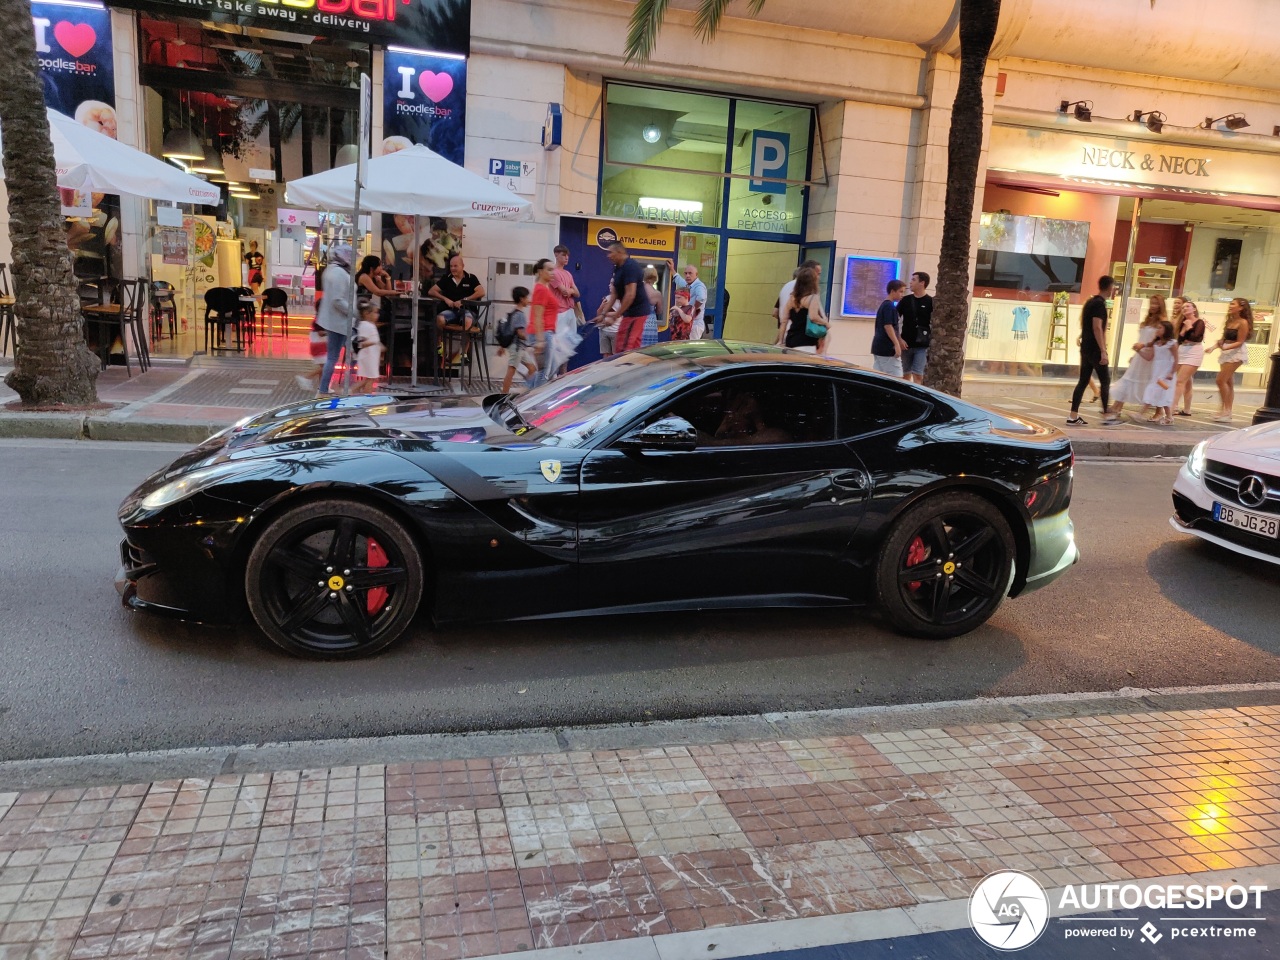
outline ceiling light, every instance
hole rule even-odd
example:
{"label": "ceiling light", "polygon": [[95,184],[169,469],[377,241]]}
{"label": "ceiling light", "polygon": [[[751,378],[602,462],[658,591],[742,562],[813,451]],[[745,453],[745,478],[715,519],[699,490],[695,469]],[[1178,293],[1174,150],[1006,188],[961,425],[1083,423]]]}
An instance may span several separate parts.
{"label": "ceiling light", "polygon": [[1131,119],[1136,122],[1143,122],[1152,133],[1161,133],[1164,122],[1167,122],[1167,117],[1163,114],[1157,111],[1152,111],[1144,112],[1139,110],[1135,111]]}
{"label": "ceiling light", "polygon": [[1215,119],[1211,118],[1207,118],[1201,126],[1206,129],[1210,129],[1216,123],[1222,122],[1227,129],[1232,131],[1241,129],[1250,125],[1242,114],[1236,113]]}
{"label": "ceiling light", "polygon": [[199,173],[224,175],[225,171],[221,155],[218,150],[211,145],[207,145],[204,150],[202,158],[190,167],[191,171]]}
{"label": "ceiling light", "polygon": [[200,161],[204,159],[205,154],[203,146],[190,129],[180,128],[171,130],[164,140],[162,147],[162,156],[168,158],[195,161]]}
{"label": "ceiling light", "polygon": [[645,126],[642,131],[642,137],[648,143],[652,144],[656,143],[661,139],[662,133],[661,129],[655,124],[652,123]]}
{"label": "ceiling light", "polygon": [[1068,109],[1074,107],[1073,114],[1076,120],[1083,122],[1091,122],[1092,101],[1081,100],[1073,102],[1064,100],[1060,102],[1059,112],[1063,114],[1067,113]]}

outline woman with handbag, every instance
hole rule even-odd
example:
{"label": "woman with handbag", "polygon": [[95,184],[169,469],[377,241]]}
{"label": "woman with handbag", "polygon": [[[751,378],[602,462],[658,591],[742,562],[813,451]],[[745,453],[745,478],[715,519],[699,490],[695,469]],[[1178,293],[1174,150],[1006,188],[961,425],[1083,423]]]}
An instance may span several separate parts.
{"label": "woman with handbag", "polygon": [[789,302],[785,306],[788,312],[789,320],[784,344],[789,348],[818,353],[824,352],[829,323],[821,304],[817,272],[810,268],[801,268],[795,274],[795,284]]}

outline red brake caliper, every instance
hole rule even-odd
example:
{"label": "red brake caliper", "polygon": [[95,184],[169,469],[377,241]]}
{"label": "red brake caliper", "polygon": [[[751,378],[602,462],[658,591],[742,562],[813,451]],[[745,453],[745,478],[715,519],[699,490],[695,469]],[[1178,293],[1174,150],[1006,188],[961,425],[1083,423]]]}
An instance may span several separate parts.
{"label": "red brake caliper", "polygon": [[[388,566],[388,557],[378,542],[371,538],[367,539],[367,567],[375,568]],[[385,604],[388,598],[388,587],[374,587],[367,592],[367,610],[370,615],[376,614]]]}
{"label": "red brake caliper", "polygon": [[[908,568],[914,567],[924,562],[928,557],[928,551],[921,537],[917,536],[909,545],[906,558],[906,564]],[[921,588],[921,582],[917,581],[907,582],[907,588],[913,592]]]}

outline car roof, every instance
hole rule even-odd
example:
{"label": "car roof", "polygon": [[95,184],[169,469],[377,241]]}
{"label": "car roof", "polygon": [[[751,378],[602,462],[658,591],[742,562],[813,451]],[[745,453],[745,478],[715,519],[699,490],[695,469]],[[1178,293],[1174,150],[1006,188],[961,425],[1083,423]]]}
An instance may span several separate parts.
{"label": "car roof", "polygon": [[738,364],[777,364],[798,369],[857,370],[863,369],[848,362],[815,354],[781,348],[773,345],[731,340],[695,340],[691,341],[670,341],[645,348],[640,352],[656,359],[680,362],[684,366],[695,366],[709,369]]}

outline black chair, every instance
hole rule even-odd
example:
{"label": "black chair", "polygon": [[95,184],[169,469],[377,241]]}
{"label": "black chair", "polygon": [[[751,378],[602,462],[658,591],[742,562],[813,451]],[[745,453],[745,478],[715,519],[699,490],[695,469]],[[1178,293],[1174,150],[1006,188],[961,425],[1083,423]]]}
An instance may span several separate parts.
{"label": "black chair", "polygon": [[132,337],[141,373],[146,372],[151,365],[145,321],[144,301],[143,290],[145,281],[138,279],[121,281],[121,340],[125,347],[126,366],[128,370],[128,341]]}
{"label": "black chair", "polygon": [[289,320],[288,306],[289,298],[289,292],[280,287],[272,287],[265,290],[262,295],[263,299],[260,311],[260,321],[264,332],[269,332],[270,319],[274,316],[279,316],[281,320],[281,329],[282,335],[287,335]]}
{"label": "black chair", "polygon": [[470,350],[471,362],[467,378],[468,386],[473,386],[477,369],[482,369],[483,385],[487,388],[492,385],[488,361],[487,351],[489,320],[492,305],[492,301],[480,301],[475,324],[470,331]]}
{"label": "black chair", "polygon": [[112,313],[89,311],[84,314],[86,326],[94,328],[98,354],[103,371],[110,365],[114,345],[118,340],[128,376],[132,375],[129,341],[132,336],[137,350],[140,372],[144,372],[150,366],[145,334],[141,324],[141,280],[131,279],[102,278],[92,284],[98,295],[98,302],[86,305],[92,307],[117,306],[119,311]]}
{"label": "black chair", "polygon": [[246,342],[252,343],[255,339],[257,316],[257,302],[252,298],[256,295],[250,287],[233,287],[238,299],[241,312],[241,323],[244,333],[244,338]]}
{"label": "black chair", "polygon": [[[204,322],[205,328],[205,352],[210,353],[222,351],[243,352],[242,326],[244,313],[238,294],[235,289],[226,287],[216,287],[208,289],[204,296],[206,307]],[[226,329],[228,325],[234,326],[236,342],[235,347],[225,347]],[[216,332],[211,331],[216,327]]]}
{"label": "black chair", "polygon": [[175,295],[175,289],[172,284],[164,281],[153,281],[150,290],[150,306],[152,322],[152,335],[154,340],[163,339],[165,325],[167,320],[168,335],[172,340],[176,335],[177,313]]}

